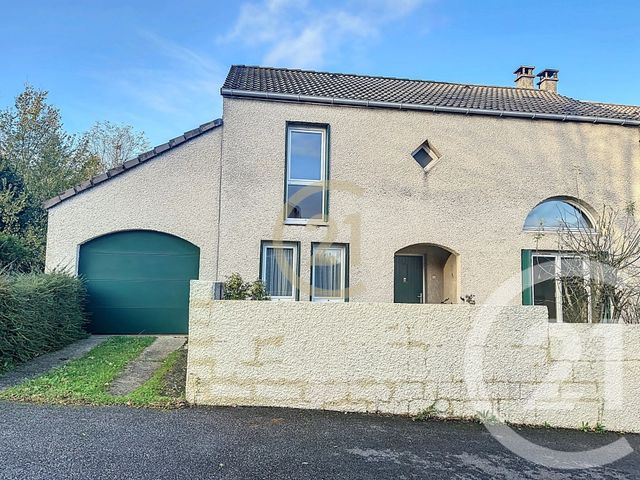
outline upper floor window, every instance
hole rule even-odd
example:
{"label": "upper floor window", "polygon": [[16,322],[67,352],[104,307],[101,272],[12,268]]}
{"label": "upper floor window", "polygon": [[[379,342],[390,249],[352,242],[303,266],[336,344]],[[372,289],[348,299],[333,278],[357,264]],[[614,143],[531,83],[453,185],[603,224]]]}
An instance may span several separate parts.
{"label": "upper floor window", "polygon": [[438,151],[434,148],[428,140],[426,140],[411,154],[415,160],[425,171],[429,171],[440,157],[441,156]]}
{"label": "upper floor window", "polygon": [[291,223],[305,223],[309,220],[326,221],[327,213],[327,128],[296,124],[292,124],[287,127],[286,202],[286,220]]}
{"label": "upper floor window", "polygon": [[551,198],[542,202],[532,209],[525,221],[524,230],[534,231],[543,230],[559,230],[563,229],[578,230],[588,230],[593,229],[593,224],[587,215],[576,202],[565,198]]}

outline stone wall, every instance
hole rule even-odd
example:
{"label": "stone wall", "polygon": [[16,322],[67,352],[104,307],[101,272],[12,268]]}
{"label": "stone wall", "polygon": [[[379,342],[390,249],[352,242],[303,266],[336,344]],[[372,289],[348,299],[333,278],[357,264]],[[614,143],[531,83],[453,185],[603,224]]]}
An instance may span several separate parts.
{"label": "stone wall", "polygon": [[600,424],[611,430],[640,431],[640,326],[548,324],[544,307],[447,305],[419,305],[376,303],[343,303],[212,301],[212,283],[194,280],[191,290],[187,399],[192,403],[214,405],[254,405],[402,414],[416,414],[425,410],[433,414],[460,417],[491,415],[511,422],[577,428],[587,421],[592,426]]}

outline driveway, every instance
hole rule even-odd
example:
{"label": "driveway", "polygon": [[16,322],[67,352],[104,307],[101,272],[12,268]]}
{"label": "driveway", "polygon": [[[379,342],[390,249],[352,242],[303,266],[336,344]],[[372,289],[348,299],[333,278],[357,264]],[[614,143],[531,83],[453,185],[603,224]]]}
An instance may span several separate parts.
{"label": "driveway", "polygon": [[[414,422],[405,418],[266,408],[197,408],[164,411],[113,407],[59,407],[0,403],[0,479],[160,479],[261,479],[366,479],[458,478],[463,479],[607,479],[640,478],[639,437],[626,436],[635,452],[614,464],[599,469],[572,471],[551,470],[530,463],[504,449],[482,426],[470,423],[440,422]],[[523,434],[531,440],[559,449],[572,450],[591,448],[611,442],[618,436],[588,434],[572,431],[526,430]]]}

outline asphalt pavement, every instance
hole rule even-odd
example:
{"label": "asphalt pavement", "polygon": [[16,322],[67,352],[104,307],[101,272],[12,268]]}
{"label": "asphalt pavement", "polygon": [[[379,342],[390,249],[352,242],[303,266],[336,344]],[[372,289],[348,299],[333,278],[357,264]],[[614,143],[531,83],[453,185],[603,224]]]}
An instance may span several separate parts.
{"label": "asphalt pavement", "polygon": [[[176,410],[157,410],[116,407],[44,406],[24,404],[0,403],[0,479],[7,479],[320,479],[421,479],[426,478],[461,479],[640,479],[640,436],[626,435],[634,452],[609,466],[577,470],[556,470],[527,461],[503,447],[483,426],[475,423],[434,421],[418,422],[402,417],[266,408],[188,408]],[[600,447],[618,439],[620,435],[587,433],[566,430],[523,429],[517,432],[534,443],[558,450],[577,451]]]}

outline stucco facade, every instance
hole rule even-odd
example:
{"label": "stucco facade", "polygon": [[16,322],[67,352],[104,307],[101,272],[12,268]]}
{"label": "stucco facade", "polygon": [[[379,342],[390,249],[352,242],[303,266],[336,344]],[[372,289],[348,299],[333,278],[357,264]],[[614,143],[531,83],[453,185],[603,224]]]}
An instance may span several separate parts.
{"label": "stucco facade", "polygon": [[[577,198],[595,212],[605,204],[621,209],[630,201],[640,201],[640,136],[638,128],[609,125],[381,109],[332,106],[225,98],[222,182],[221,197],[219,280],[235,271],[250,279],[259,277],[260,240],[300,241],[300,300],[309,300],[311,242],[341,242],[350,244],[350,301],[393,302],[394,253],[408,246],[425,243],[441,246],[457,254],[456,295],[474,294],[479,302],[486,302],[499,285],[514,278],[519,282],[509,303],[519,303],[520,250],[525,249],[557,249],[557,241],[551,234],[536,242],[534,234],[522,230],[529,210],[548,197],[567,196]],[[330,131],[330,162],[329,224],[318,226],[284,225],[283,207],[286,123],[290,121],[328,124]],[[426,139],[442,156],[426,174],[410,154]]]}
{"label": "stucco facade", "polygon": [[[438,267],[425,277],[427,301],[437,303],[439,298],[455,303],[461,295],[473,294],[479,303],[492,302],[492,295],[503,282],[512,281],[512,295],[498,302],[519,304],[521,249],[557,249],[556,239],[550,234],[541,239],[523,229],[524,220],[532,208],[548,197],[567,196],[580,200],[593,215],[605,204],[618,208],[640,199],[640,129],[627,126],[392,109],[322,105],[224,97],[224,125],[166,151],[149,162],[50,207],[46,268],[66,268],[76,272],[78,248],[85,241],[111,232],[132,229],[156,230],[182,237],[200,248],[200,279],[222,281],[235,271],[248,280],[259,277],[261,241],[285,240],[300,243],[300,301],[309,301],[311,242],[337,242],[349,244],[349,301],[392,302],[394,287],[394,253],[417,244],[442,247],[452,258],[437,258]],[[328,124],[329,164],[328,222],[320,225],[290,225],[284,223],[285,143],[287,122]],[[442,155],[426,173],[410,155],[425,139]]]}
{"label": "stucco facade", "polygon": [[217,264],[218,210],[219,179],[222,127],[218,127],[166,152],[151,160],[64,201],[49,209],[46,260],[47,269],[64,269],[73,273],[77,272],[79,247],[85,242],[109,233],[127,230],[151,230],[167,233],[185,239],[200,248],[200,278],[214,278]]}

